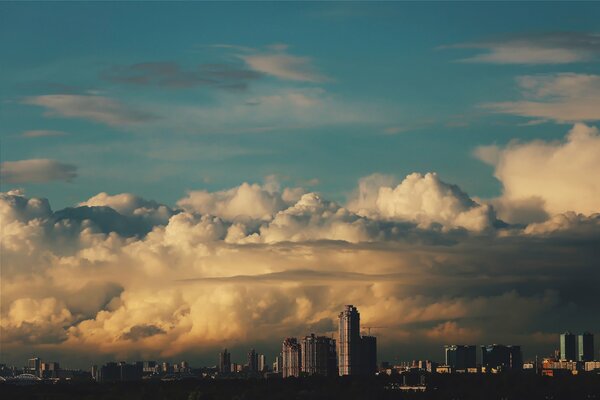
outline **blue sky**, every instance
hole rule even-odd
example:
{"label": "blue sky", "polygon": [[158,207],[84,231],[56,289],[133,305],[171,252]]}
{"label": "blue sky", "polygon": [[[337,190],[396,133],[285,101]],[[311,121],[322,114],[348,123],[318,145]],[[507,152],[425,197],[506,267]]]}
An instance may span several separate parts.
{"label": "blue sky", "polygon": [[[3,55],[0,81],[1,161],[47,159],[71,167],[76,174],[2,182],[2,190],[23,186],[28,194],[48,197],[55,208],[74,204],[103,190],[110,193],[131,192],[172,205],[190,189],[216,190],[235,186],[242,182],[260,182],[273,173],[287,186],[307,186],[343,203],[359,179],[375,172],[403,177],[409,173],[435,171],[446,181],[457,184],[472,196],[493,197],[501,193],[501,185],[493,176],[493,169],[471,155],[477,146],[522,140],[563,138],[570,122],[561,117],[524,115],[517,110],[499,112],[494,103],[520,101],[523,97],[517,78],[525,76],[553,76],[560,73],[585,75],[597,72],[598,45],[574,47],[578,40],[599,31],[599,3],[276,3],[81,3],[1,3],[0,8],[0,50]],[[516,60],[476,58],[511,44],[517,38],[535,49],[550,47],[551,54],[528,52],[525,58]],[[562,40],[546,40],[558,34]],[[595,121],[595,115],[582,120]]]}

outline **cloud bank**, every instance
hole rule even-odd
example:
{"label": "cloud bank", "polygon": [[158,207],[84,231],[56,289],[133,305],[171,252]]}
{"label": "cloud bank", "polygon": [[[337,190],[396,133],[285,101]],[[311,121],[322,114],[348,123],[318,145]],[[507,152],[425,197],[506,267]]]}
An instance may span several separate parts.
{"label": "cloud bank", "polygon": [[[358,305],[365,325],[389,327],[377,333],[381,360],[401,352],[403,360],[419,356],[441,359],[441,345],[447,342],[510,342],[523,344],[527,355],[552,351],[556,343],[537,340],[567,329],[600,331],[600,324],[592,318],[600,305],[594,289],[600,277],[597,263],[600,228],[598,216],[565,212],[526,226],[509,226],[496,219],[494,207],[476,201],[455,185],[444,182],[435,174],[411,174],[399,181],[379,174],[362,179],[352,199],[345,206],[303,189],[283,188],[270,179],[263,185],[246,183],[221,192],[191,191],[177,203],[180,210],[128,193],[112,195],[103,192],[71,208],[53,211],[47,199],[27,197],[21,190],[0,194],[0,216],[4,225],[0,244],[3,257],[1,319],[3,358],[16,362],[35,352],[42,356],[60,354],[62,363],[76,364],[82,360],[184,358],[210,364],[221,346],[238,349],[242,355],[251,346],[274,356],[283,337],[310,332],[332,334],[337,313],[347,303]],[[595,139],[597,133],[578,125],[570,135],[570,141]],[[569,142],[549,147],[560,152]],[[503,153],[495,159],[503,160],[509,156]]]}

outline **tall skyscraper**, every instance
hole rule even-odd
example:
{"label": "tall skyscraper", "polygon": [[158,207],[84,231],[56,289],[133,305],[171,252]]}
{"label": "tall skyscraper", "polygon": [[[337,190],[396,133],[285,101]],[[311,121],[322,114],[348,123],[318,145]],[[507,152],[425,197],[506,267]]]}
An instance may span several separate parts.
{"label": "tall skyscraper", "polygon": [[492,344],[494,345],[481,346],[482,354],[482,366],[489,370],[493,369],[508,370],[522,370],[523,367],[522,354],[520,346],[510,345],[506,345]]}
{"label": "tall skyscraper", "polygon": [[302,359],[301,366],[301,371],[309,375],[315,375],[332,376],[337,373],[336,345],[334,339],[328,337],[311,334],[302,339],[301,344],[301,355]]}
{"label": "tall skyscraper", "polygon": [[360,342],[361,343],[360,350],[360,357],[359,357],[361,369],[361,374],[366,375],[372,375],[376,373],[377,369],[377,361],[376,338],[373,336],[362,336]]}
{"label": "tall skyscraper", "polygon": [[594,339],[593,334],[586,332],[585,333],[578,335],[578,361],[592,361],[594,358]]}
{"label": "tall skyscraper", "polygon": [[265,372],[267,368],[266,362],[266,358],[264,354],[259,354],[258,357],[258,371],[261,372]]}
{"label": "tall skyscraper", "polygon": [[283,341],[282,348],[282,377],[285,378],[294,376],[295,377],[299,377],[301,372],[302,364],[301,346],[298,342],[296,338],[287,338]]}
{"label": "tall skyscraper", "polygon": [[445,359],[446,365],[450,366],[457,370],[465,370],[468,368],[474,368],[477,366],[476,353],[476,346],[472,345],[445,345]]}
{"label": "tall skyscraper", "polygon": [[251,349],[248,354],[248,371],[251,372],[259,372],[258,363],[258,355],[255,350],[256,349]]}
{"label": "tall skyscraper", "polygon": [[574,334],[570,332],[566,332],[560,335],[560,359],[567,361],[576,361],[577,357],[576,342],[576,338]]}
{"label": "tall skyscraper", "polygon": [[219,355],[219,372],[222,374],[227,374],[231,372],[231,356],[227,349],[224,349]]}
{"label": "tall skyscraper", "polygon": [[361,347],[360,328],[360,315],[356,307],[352,305],[346,305],[344,310],[338,315],[339,321],[338,364],[340,376],[349,375],[356,375],[361,373],[360,362],[360,351]]}

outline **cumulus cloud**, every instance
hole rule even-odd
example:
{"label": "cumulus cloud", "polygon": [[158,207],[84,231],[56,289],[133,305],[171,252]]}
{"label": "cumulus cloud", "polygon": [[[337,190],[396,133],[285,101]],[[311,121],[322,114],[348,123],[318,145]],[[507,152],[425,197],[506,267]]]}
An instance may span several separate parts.
{"label": "cumulus cloud", "polygon": [[63,117],[68,118],[79,118],[101,123],[112,126],[124,126],[133,125],[157,119],[157,116],[148,112],[135,109],[124,104],[114,99],[102,96],[96,95],[54,94],[28,97],[23,100],[24,104],[34,105],[42,107],[46,109],[46,115]]}
{"label": "cumulus cloud", "polygon": [[522,35],[517,35],[500,39],[461,44],[443,47],[448,48],[461,48],[485,50],[485,52],[466,58],[460,61],[467,62],[502,64],[563,64],[593,61],[598,59],[600,55],[600,34],[596,33],[576,32],[557,32]]}
{"label": "cumulus cloud", "polygon": [[47,159],[27,159],[29,160],[9,161],[0,163],[0,174],[2,182],[6,184],[33,183],[41,183],[59,180],[69,182],[77,176],[77,166],[64,163],[55,160]]}
{"label": "cumulus cloud", "polygon": [[399,184],[395,188],[381,184],[387,179],[376,175],[359,182],[358,197],[350,201],[349,206],[360,215],[368,215],[393,220],[409,221],[417,224],[421,227],[429,227],[433,224],[438,224],[447,229],[460,228],[476,231],[480,231],[493,227],[497,222],[493,208],[488,205],[481,205],[475,202],[457,186],[445,183],[434,173],[421,174],[415,173],[409,175]]}
{"label": "cumulus cloud", "polygon": [[[500,213],[500,217],[512,222],[522,222],[541,221],[544,214],[558,214],[572,211],[588,215],[600,211],[600,135],[598,129],[584,124],[575,124],[563,141],[551,141],[511,142],[505,148],[497,147],[492,151],[487,147],[476,149],[475,155],[495,168],[494,175],[503,184],[503,193],[501,198],[495,200]],[[533,218],[526,218],[532,214]]]}
{"label": "cumulus cloud", "polygon": [[269,355],[276,355],[282,337],[312,332],[331,335],[338,311],[347,303],[358,305],[364,325],[390,326],[377,334],[382,360],[398,345],[406,349],[406,357],[442,358],[441,346],[449,337],[457,341],[491,342],[506,341],[523,344],[527,355],[552,351],[554,344],[537,342],[540,335],[552,335],[565,329],[598,331],[598,322],[590,318],[600,305],[594,291],[600,272],[590,260],[597,252],[595,244],[600,236],[598,218],[566,214],[549,223],[496,230],[488,208],[476,203],[457,187],[441,181],[436,174],[411,174],[397,185],[391,177],[372,176],[361,181],[358,198],[346,208],[315,193],[288,192],[271,178],[263,185],[246,184],[219,192],[191,192],[180,202],[181,212],[174,212],[143,235],[128,236],[109,222],[115,213],[132,225],[135,217],[156,213],[164,205],[129,194],[98,194],[71,209],[53,211],[46,199],[28,198],[21,190],[0,194],[0,216],[4,225],[0,245],[3,258],[1,317],[2,347],[15,361],[50,348],[63,354],[63,363],[77,366],[78,359],[179,358],[205,363],[223,346],[238,348],[255,347]]}
{"label": "cumulus cloud", "polygon": [[244,183],[239,186],[231,189],[212,193],[205,191],[190,191],[186,197],[178,201],[177,205],[186,210],[223,217],[229,220],[246,219],[270,220],[275,213],[285,208],[301,194],[297,189],[287,189],[280,193],[276,191],[278,187],[261,186],[257,184]]}
{"label": "cumulus cloud", "polygon": [[494,112],[546,120],[554,120],[560,122],[594,121],[600,119],[600,75],[588,74],[562,73],[556,74],[521,76],[516,80],[522,92],[523,100],[502,102],[487,103],[482,106]]}

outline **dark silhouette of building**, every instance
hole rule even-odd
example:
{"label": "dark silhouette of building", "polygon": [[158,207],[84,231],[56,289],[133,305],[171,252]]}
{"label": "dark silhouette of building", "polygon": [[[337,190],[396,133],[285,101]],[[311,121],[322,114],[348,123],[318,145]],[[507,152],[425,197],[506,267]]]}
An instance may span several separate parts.
{"label": "dark silhouette of building", "polygon": [[522,370],[523,367],[522,354],[520,346],[508,345],[502,345],[494,344],[492,345],[487,345],[481,346],[482,354],[482,366],[485,367],[487,372],[491,371],[492,369],[504,371],[511,370]]}
{"label": "dark silhouette of building", "polygon": [[446,365],[450,366],[456,370],[465,370],[469,368],[477,368],[476,350],[476,346],[472,345],[445,345],[445,361]]}
{"label": "dark silhouette of building", "polygon": [[226,348],[219,355],[219,362],[218,369],[221,374],[228,374],[232,372],[231,369],[231,355]]}
{"label": "dark silhouette of building", "polygon": [[301,343],[301,371],[306,374],[311,375],[315,375],[330,376],[337,375],[337,366],[336,343],[334,339],[328,337],[311,334],[302,339]]}
{"label": "dark silhouette of building", "polygon": [[566,361],[575,361],[577,358],[576,341],[576,337],[572,332],[566,332],[560,335],[560,359]]}
{"label": "dark silhouette of building", "polygon": [[594,358],[594,339],[593,334],[586,332],[585,333],[578,335],[578,361],[592,361]]}
{"label": "dark silhouette of building", "polygon": [[377,369],[377,354],[376,337],[372,336],[362,336],[361,338],[360,355],[359,359],[361,368],[361,374],[366,375],[372,375],[376,373]]}
{"label": "dark silhouette of building", "polygon": [[58,378],[59,376],[59,369],[60,371],[59,363],[55,362],[42,362],[41,364],[41,368],[40,377],[45,378]]}
{"label": "dark silhouette of building", "polygon": [[256,353],[255,349],[251,349],[248,354],[248,371],[251,373],[255,373],[259,372],[258,354]]}

